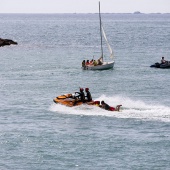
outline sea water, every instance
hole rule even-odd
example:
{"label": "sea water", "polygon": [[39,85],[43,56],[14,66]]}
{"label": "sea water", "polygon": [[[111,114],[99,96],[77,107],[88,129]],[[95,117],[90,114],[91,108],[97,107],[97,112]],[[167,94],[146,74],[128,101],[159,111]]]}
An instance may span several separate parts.
{"label": "sea water", "polygon": [[[0,142],[0,169],[35,169],[56,169],[60,170],[77,169],[100,170],[120,169],[129,170],[145,169],[166,170],[170,169],[170,101],[169,97],[170,81],[169,69],[159,69],[149,67],[156,62],[160,62],[162,55],[166,60],[170,60],[170,14],[102,14],[102,21],[109,42],[114,52],[115,65],[113,69],[101,71],[86,71],[81,69],[81,61],[100,58],[100,41],[99,22],[97,14],[6,14],[0,14],[0,37],[11,39],[18,42],[18,45],[5,46],[0,48]],[[122,104],[121,112],[111,112],[95,107],[85,105],[72,108],[53,103],[53,98],[59,95],[79,91],[79,87],[89,87],[91,93],[94,100],[103,100],[111,106]],[[109,62],[107,46],[103,43],[104,51],[104,59]]]}

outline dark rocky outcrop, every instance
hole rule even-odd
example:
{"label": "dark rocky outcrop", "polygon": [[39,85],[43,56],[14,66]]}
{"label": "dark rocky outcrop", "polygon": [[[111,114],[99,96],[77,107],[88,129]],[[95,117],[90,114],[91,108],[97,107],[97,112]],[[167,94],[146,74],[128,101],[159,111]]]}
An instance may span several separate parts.
{"label": "dark rocky outcrop", "polygon": [[13,44],[15,45],[19,44],[18,43],[12,40],[8,39],[4,39],[0,38],[0,47]]}

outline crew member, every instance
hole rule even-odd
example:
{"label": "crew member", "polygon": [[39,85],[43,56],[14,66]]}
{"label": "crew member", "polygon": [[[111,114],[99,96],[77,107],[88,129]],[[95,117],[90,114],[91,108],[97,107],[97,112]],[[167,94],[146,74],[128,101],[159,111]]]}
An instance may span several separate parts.
{"label": "crew member", "polygon": [[90,102],[92,101],[92,97],[90,91],[89,93],[89,88],[85,88],[86,93],[87,101]]}
{"label": "crew member", "polygon": [[80,88],[80,100],[84,103],[85,102],[85,98],[84,89],[82,88]]}
{"label": "crew member", "polygon": [[93,62],[94,67],[95,66],[97,66],[97,61],[95,59]]}
{"label": "crew member", "polygon": [[86,64],[86,66],[90,64],[89,60],[87,60],[85,66]]}
{"label": "crew member", "polygon": [[85,67],[85,60],[83,60],[82,63],[82,67]]}
{"label": "crew member", "polygon": [[84,103],[85,102],[85,98],[84,89],[82,88],[80,88],[80,92],[74,92],[80,94],[77,96],[76,97],[73,105],[75,106],[77,103],[78,102],[80,101]]}
{"label": "crew member", "polygon": [[80,92],[74,92],[79,94],[80,95],[76,96],[77,100],[75,101],[80,101],[85,102],[85,98],[84,89],[82,88],[80,88]]}

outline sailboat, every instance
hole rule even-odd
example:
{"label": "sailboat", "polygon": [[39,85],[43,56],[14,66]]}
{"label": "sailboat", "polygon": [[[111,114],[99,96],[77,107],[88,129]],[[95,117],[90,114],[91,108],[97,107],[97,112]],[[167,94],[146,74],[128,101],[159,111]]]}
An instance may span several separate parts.
{"label": "sailboat", "polygon": [[[101,57],[98,59],[102,62],[101,63],[100,65],[96,64],[98,65],[93,65],[89,64],[89,65],[82,66],[82,69],[87,70],[101,70],[112,69],[114,65],[113,56],[113,51],[110,45],[109,44],[104,30],[101,19],[100,6],[100,1],[99,3],[99,13],[100,29],[101,45]],[[108,49],[110,53],[110,58],[113,59],[109,62],[104,61],[103,46],[103,37],[106,42]]]}

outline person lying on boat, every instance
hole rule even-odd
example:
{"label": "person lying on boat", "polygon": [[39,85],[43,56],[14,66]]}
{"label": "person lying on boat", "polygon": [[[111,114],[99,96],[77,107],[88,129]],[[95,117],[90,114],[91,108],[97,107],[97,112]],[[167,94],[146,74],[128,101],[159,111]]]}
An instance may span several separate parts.
{"label": "person lying on boat", "polygon": [[83,60],[82,63],[82,67],[85,67],[85,60]]}
{"label": "person lying on boat", "polygon": [[85,103],[85,98],[84,89],[82,88],[80,88],[80,92],[74,92],[79,94],[80,95],[76,96],[74,104],[75,106],[77,102],[80,101],[84,103]]}
{"label": "person lying on boat", "polygon": [[90,92],[89,89],[90,88],[85,88],[86,94],[86,96],[84,97],[86,97],[88,102],[91,102],[92,101],[92,97]]}
{"label": "person lying on boat", "polygon": [[100,107],[106,110],[113,111],[119,111],[121,106],[123,105],[117,105],[116,108],[110,106],[103,101],[101,101],[101,103]]}

